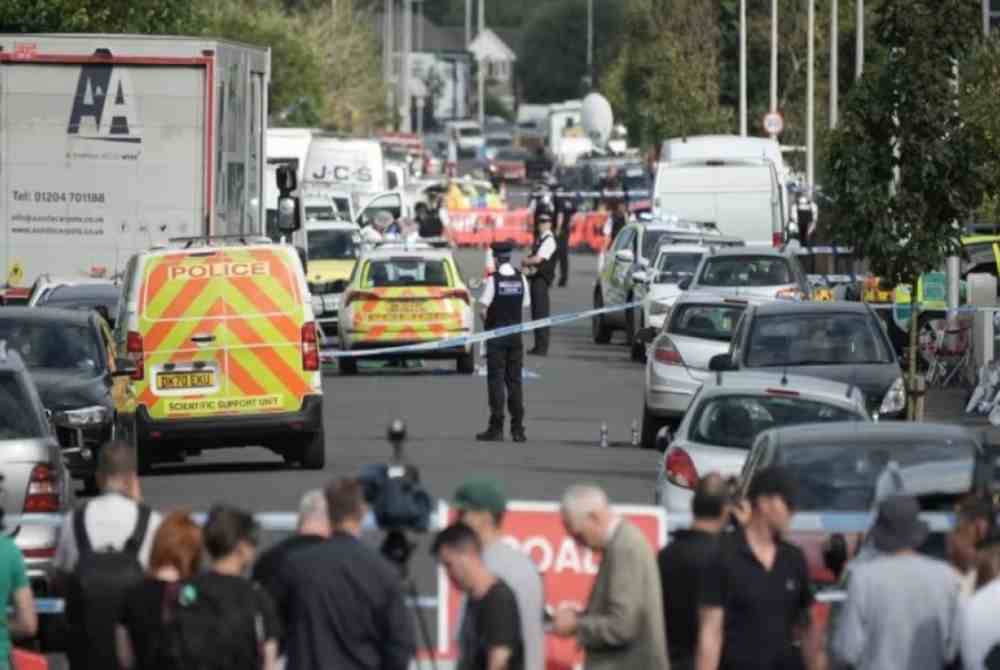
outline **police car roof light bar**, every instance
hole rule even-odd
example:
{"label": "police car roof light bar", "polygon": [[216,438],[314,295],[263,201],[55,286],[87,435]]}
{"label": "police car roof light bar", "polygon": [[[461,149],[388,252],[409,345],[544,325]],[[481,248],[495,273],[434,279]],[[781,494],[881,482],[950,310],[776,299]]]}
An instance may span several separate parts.
{"label": "police car roof light bar", "polygon": [[168,243],[176,245],[183,245],[183,249],[191,248],[199,243],[205,246],[209,246],[216,242],[230,243],[237,242],[244,245],[259,244],[271,244],[274,242],[269,237],[257,235],[235,234],[230,235],[206,236],[197,236],[169,238]]}

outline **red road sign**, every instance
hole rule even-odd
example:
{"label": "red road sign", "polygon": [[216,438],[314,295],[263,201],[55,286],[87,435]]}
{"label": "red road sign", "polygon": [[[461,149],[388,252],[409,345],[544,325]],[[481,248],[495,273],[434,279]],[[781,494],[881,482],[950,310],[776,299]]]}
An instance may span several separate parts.
{"label": "red road sign", "polygon": [[[569,605],[584,609],[599,566],[599,558],[589,550],[581,548],[565,533],[558,504],[545,502],[510,502],[502,528],[504,539],[528,554],[535,562],[543,578],[546,604],[555,610],[562,605]],[[446,658],[455,656],[455,639],[458,630],[461,595],[450,583],[443,570],[439,569],[438,655]],[[662,508],[649,506],[614,506],[615,511],[639,528],[656,551],[665,544],[667,535],[666,513]],[[546,639],[546,670],[569,670],[582,665],[583,655],[573,639],[564,639],[549,635]],[[453,520],[454,514],[442,503],[439,518]]]}

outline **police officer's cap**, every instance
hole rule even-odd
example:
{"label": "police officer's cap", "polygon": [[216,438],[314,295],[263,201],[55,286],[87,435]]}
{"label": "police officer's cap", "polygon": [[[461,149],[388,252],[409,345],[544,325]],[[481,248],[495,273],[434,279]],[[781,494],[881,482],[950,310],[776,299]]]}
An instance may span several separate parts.
{"label": "police officer's cap", "polygon": [[552,223],[552,215],[547,212],[541,212],[537,215],[537,219],[539,223]]}
{"label": "police officer's cap", "polygon": [[508,241],[509,242],[500,242],[494,243],[491,247],[494,257],[509,257],[513,254],[514,247],[512,243]]}

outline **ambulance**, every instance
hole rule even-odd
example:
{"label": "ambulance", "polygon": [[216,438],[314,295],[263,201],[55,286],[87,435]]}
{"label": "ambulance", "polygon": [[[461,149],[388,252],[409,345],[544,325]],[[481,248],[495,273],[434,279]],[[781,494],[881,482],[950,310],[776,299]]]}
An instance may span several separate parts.
{"label": "ambulance", "polygon": [[156,462],[176,462],[209,448],[262,446],[307,469],[323,469],[326,460],[318,331],[302,261],[294,246],[272,243],[268,238],[182,238],[132,256],[127,264],[114,337],[118,347],[137,367],[117,408],[116,436],[136,446],[141,472],[148,472]]}

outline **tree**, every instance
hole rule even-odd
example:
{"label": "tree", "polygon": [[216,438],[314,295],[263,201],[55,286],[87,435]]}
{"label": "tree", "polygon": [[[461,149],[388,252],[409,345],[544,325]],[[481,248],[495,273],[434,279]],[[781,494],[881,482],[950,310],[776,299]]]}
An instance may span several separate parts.
{"label": "tree", "polygon": [[86,32],[152,34],[189,34],[198,31],[201,13],[199,4],[188,0],[133,0],[127,3],[116,0],[90,0],[84,3],[73,0],[4,0],[0,5],[0,32],[64,32],[75,33]]}
{"label": "tree", "polygon": [[[885,52],[850,93],[839,128],[831,136],[828,189],[838,209],[835,236],[853,247],[855,255],[868,261],[873,272],[891,285],[908,283],[913,289],[909,366],[911,390],[915,388],[919,304],[916,289],[921,274],[943,267],[946,257],[960,253],[961,228],[982,201],[983,136],[979,126],[964,117],[955,86],[955,65],[962,60],[975,36],[977,9],[965,0],[883,0],[875,32]],[[911,392],[910,417],[915,415]]]}
{"label": "tree", "polygon": [[977,216],[979,222],[992,224],[1000,232],[1000,160],[995,159],[1000,156],[1000,116],[996,111],[996,100],[1000,99],[1000,37],[995,36],[978,46],[964,63],[960,74],[961,90],[961,101],[963,117],[982,128],[987,154],[995,158],[984,166],[986,172],[985,179],[989,189]]}

